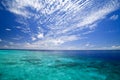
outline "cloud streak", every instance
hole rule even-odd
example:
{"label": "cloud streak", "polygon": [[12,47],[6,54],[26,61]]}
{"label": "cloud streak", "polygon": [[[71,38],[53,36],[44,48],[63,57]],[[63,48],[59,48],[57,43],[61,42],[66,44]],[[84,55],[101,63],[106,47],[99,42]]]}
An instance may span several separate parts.
{"label": "cloud streak", "polygon": [[117,20],[119,16],[117,15],[113,15],[109,18],[112,20]]}

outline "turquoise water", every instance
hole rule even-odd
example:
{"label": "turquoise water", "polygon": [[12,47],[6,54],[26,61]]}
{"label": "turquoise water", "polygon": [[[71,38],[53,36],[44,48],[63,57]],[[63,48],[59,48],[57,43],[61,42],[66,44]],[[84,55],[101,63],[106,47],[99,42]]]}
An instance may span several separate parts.
{"label": "turquoise water", "polygon": [[120,61],[119,59],[120,51],[35,51],[9,50],[0,50],[0,80],[120,80]]}

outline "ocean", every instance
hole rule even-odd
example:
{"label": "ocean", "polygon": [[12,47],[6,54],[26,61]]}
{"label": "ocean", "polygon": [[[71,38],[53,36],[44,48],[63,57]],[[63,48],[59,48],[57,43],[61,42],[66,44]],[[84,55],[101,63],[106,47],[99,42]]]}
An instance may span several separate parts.
{"label": "ocean", "polygon": [[40,50],[0,50],[0,80],[120,80],[120,50]]}

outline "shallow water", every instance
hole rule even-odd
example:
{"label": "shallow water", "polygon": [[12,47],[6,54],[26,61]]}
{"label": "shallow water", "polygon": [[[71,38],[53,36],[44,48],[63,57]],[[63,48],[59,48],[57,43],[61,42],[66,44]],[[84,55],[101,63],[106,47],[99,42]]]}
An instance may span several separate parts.
{"label": "shallow water", "polygon": [[18,50],[0,50],[0,80],[120,80],[120,51],[42,51]]}

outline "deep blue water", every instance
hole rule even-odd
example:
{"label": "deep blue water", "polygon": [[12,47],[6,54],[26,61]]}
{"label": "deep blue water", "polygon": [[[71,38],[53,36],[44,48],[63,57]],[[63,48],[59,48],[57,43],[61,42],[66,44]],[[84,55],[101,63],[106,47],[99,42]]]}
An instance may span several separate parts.
{"label": "deep blue water", "polygon": [[76,57],[77,58],[82,57],[86,58],[99,59],[105,60],[116,61],[120,61],[120,50],[30,50],[28,51],[33,51],[40,52],[38,51],[46,52],[52,54],[57,54],[55,53],[60,54],[61,54],[65,56],[72,57]]}

